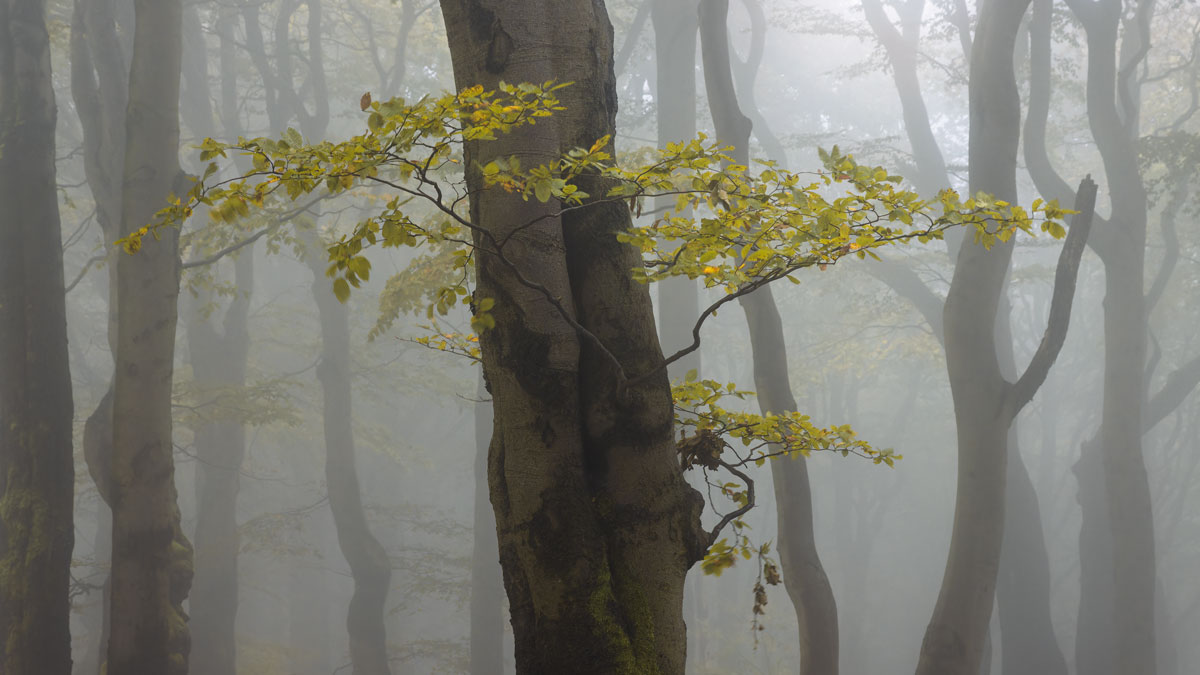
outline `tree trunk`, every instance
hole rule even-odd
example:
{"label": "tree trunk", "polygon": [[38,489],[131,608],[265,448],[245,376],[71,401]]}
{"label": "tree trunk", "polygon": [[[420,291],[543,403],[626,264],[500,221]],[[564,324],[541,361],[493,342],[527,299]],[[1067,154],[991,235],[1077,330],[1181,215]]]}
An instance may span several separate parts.
{"label": "tree trunk", "polygon": [[320,316],[322,348],[316,374],[321,386],[326,453],[325,476],[330,505],[340,548],[351,570],[355,588],[349,604],[347,622],[353,675],[386,675],[390,673],[384,611],[391,580],[391,565],[386,551],[371,532],[365,516],[357,473],[352,422],[350,337],[348,308],[334,297],[329,279],[325,275],[325,248],[319,244],[316,233],[305,231],[306,260],[314,276],[312,288]]}
{"label": "tree trunk", "polygon": [[[245,449],[245,429],[241,420],[227,418],[203,420],[194,431],[197,466],[196,485],[195,576],[189,609],[194,652],[190,675],[233,675],[236,671],[236,618],[238,606],[238,559],[240,544],[236,514],[242,462]],[[248,317],[249,296],[253,286],[253,250],[247,248],[235,261],[237,295],[226,310],[223,331],[219,332],[196,308],[187,330],[189,350],[195,383],[202,396],[219,397],[223,392],[244,387],[249,344]]]}
{"label": "tree trunk", "polygon": [[[957,492],[951,542],[942,587],[920,651],[917,675],[974,675],[979,672],[992,612],[1004,525],[1007,437],[1013,413],[1006,409],[1010,386],[1001,373],[996,350],[995,329],[998,306],[1012,254],[1012,242],[997,242],[990,251],[967,235],[961,247],[944,310],[945,352],[955,411],[958,446]],[[1017,91],[1012,58],[1016,34],[1029,0],[986,0],[981,7],[970,66],[970,192],[985,191],[1011,203],[1016,201],[1016,156],[1020,119],[1020,100]]]}
{"label": "tree trunk", "polygon": [[[630,222],[623,204],[599,203],[555,217],[556,205],[524,201],[499,189],[483,190],[478,169],[468,169],[472,222],[476,224],[478,298],[493,298],[495,326],[481,335],[485,376],[493,399],[496,423],[489,455],[489,483],[498,525],[500,557],[511,610],[518,673],[683,673],[686,641],[681,602],[686,571],[702,554],[709,538],[699,527],[700,496],[683,481],[673,438],[673,415],[666,373],[654,370],[662,362],[648,290],[629,278],[640,256],[614,236]],[[457,86],[496,87],[501,79],[510,82],[574,81],[560,96],[567,110],[492,142],[466,144],[466,165],[472,168],[513,153],[534,164],[614,132],[616,95],[612,64],[612,31],[602,2],[564,0],[493,4],[471,0],[442,1]],[[608,355],[583,339],[572,320],[608,349]],[[622,374],[632,379],[653,370],[654,374],[620,387]],[[591,195],[605,194],[605,185],[582,186]],[[494,244],[504,240],[503,262]]]}
{"label": "tree trunk", "polygon": [[[120,257],[117,263],[118,318],[113,416],[112,498],[113,518],[112,615],[107,671],[108,675],[186,674],[190,640],[182,606],[191,583],[191,548],[180,530],[174,479],[171,401],[179,277],[178,228],[164,228],[157,239],[147,239],[139,254]],[[171,193],[182,194],[186,186],[178,162],[179,133],[178,118],[180,65],[181,11],[179,0],[138,0],[135,4],[135,30],[127,112],[122,229],[127,233],[151,223]]]}
{"label": "tree trunk", "polygon": [[56,113],[44,3],[40,0],[0,0],[0,362],[0,645],[0,672],[67,675],[71,672],[70,607],[70,568],[74,537],[72,514],[74,483],[72,424],[73,405],[67,341],[61,234],[56,189],[55,146]]}
{"label": "tree trunk", "polygon": [[[839,667],[839,640],[836,601],[816,548],[813,523],[811,490],[806,459],[779,458],[771,466],[779,527],[778,548],[785,586],[797,615],[801,661],[799,671],[803,675],[836,675]],[[733,84],[727,33],[728,0],[701,0],[700,20],[706,88],[718,139],[734,147],[733,158],[736,163],[748,166],[751,122],[740,110]],[[762,413],[786,413],[797,409],[788,379],[787,354],[782,322],[770,288],[764,287],[738,300],[746,314],[751,341],[755,386]]]}
{"label": "tree trunk", "polygon": [[[1082,643],[1111,647],[1113,672],[1152,675],[1156,672],[1155,619],[1156,561],[1152,501],[1142,447],[1147,325],[1147,306],[1144,288],[1147,199],[1137,163],[1139,93],[1134,85],[1131,90],[1118,91],[1125,83],[1122,73],[1134,71],[1150,45],[1143,43],[1136,26],[1153,15],[1154,1],[1140,2],[1121,40],[1121,55],[1116,48],[1122,24],[1120,5],[1109,2],[1097,4],[1072,2],[1070,6],[1087,30],[1088,60],[1087,104],[1089,124],[1103,160],[1111,192],[1112,212],[1106,246],[1096,248],[1105,266],[1104,328],[1105,342],[1104,392],[1101,425],[1090,446],[1102,455],[1112,556],[1112,577],[1081,577],[1082,593],[1112,591],[1112,633],[1080,636]],[[1103,571],[1103,567],[1092,565],[1087,570]],[[1087,498],[1087,504],[1100,505],[1094,498]]]}

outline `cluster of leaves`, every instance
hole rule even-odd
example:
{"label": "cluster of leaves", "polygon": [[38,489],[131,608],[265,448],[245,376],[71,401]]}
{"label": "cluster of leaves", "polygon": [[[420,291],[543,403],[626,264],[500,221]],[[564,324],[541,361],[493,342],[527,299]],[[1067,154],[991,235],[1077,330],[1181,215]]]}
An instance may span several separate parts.
{"label": "cluster of leaves", "polygon": [[849,425],[822,427],[815,425],[809,416],[796,412],[758,414],[727,409],[720,404],[722,400],[728,398],[743,400],[754,393],[737,389],[734,384],[698,378],[695,370],[688,372],[684,382],[671,387],[676,409],[676,423],[686,437],[701,438],[712,436],[722,439],[721,449],[733,455],[732,461],[712,457],[711,448],[699,449],[702,444],[696,444],[697,450],[684,458],[684,467],[700,465],[711,470],[724,463],[736,468],[753,464],[760,467],[768,458],[775,456],[808,457],[813,451],[838,452],[845,456],[853,454],[890,467],[902,457],[889,448],[875,449],[866,441],[858,438]]}
{"label": "cluster of leaves", "polygon": [[[814,451],[840,452],[844,456],[855,455],[892,468],[902,457],[890,448],[876,449],[858,437],[849,425],[822,427],[815,425],[809,416],[796,412],[758,414],[728,409],[720,403],[725,399],[745,400],[754,393],[738,389],[734,384],[699,378],[695,370],[688,372],[684,381],[671,387],[676,413],[676,425],[682,432],[677,445],[684,470],[702,467],[710,490],[716,490],[735,507],[726,517],[733,538],[716,540],[700,564],[705,574],[717,575],[735,564],[739,556],[747,560],[758,557],[760,577],[777,578],[777,572],[768,556],[769,544],[756,545],[748,533],[749,525],[740,517],[754,505],[753,480],[741,470],[751,464],[761,466],[770,458],[808,456]],[[760,614],[766,598],[765,589],[760,596],[756,587],[755,615]],[[722,469],[737,480],[714,480],[710,473]]]}
{"label": "cluster of leaves", "polygon": [[[683,275],[725,292],[698,317],[695,331],[726,302],[811,267],[821,270],[847,256],[874,257],[874,248],[913,241],[928,242],[952,227],[969,227],[984,245],[1007,240],[1020,231],[1032,232],[1037,217],[1043,230],[1061,238],[1063,209],[1037,200],[1029,211],[982,194],[964,200],[950,189],[929,200],[900,187],[900,178],[879,167],[863,166],[837,148],[821,152],[824,171],[793,174],[766,161],[754,169],[734,163],[721,146],[701,138],[641,153],[647,161],[633,168],[615,162],[609,137],[530,169],[513,156],[470,168],[488,189],[504,190],[554,206],[559,214],[603,201],[620,202],[640,217],[647,199],[674,197],[673,207],[638,221],[617,237],[642,251],[643,263],[631,276],[646,283]],[[565,84],[539,84],[501,85],[497,92],[476,87],[415,102],[362,100],[367,130],[345,141],[308,144],[292,129],[278,139],[240,139],[232,145],[206,139],[199,149],[205,162],[237,153],[252,168],[234,178],[209,181],[219,172],[214,161],[188,193],[160,212],[161,222],[133,233],[121,242],[130,253],[139,249],[142,238],[164,224],[181,222],[202,204],[216,221],[235,222],[272,202],[291,204],[308,194],[323,198],[375,187],[387,193],[365,218],[329,246],[329,274],[336,297],[344,301],[372,273],[365,251],[371,247],[423,247],[427,253],[385,289],[375,336],[387,329],[400,314],[425,307],[431,333],[417,341],[426,346],[479,359],[476,336],[438,328],[436,318],[463,304],[472,306],[471,330],[476,334],[492,327],[492,300],[472,294],[471,264],[476,246],[503,258],[506,241],[469,219],[463,166],[456,149],[463,143],[488,141],[563,109],[554,93]],[[819,427],[797,411],[763,415],[727,410],[719,404],[722,397],[746,397],[734,386],[696,378],[694,373],[675,389],[684,465],[726,470],[743,481],[714,485],[738,506],[721,523],[733,522],[735,542],[717,541],[703,565],[715,574],[740,556],[767,555],[751,545],[740,516],[753,505],[753,483],[740,468],[776,456],[808,455],[815,450],[854,454],[891,467],[898,456],[891,449],[875,450],[847,426]],[[400,287],[414,280],[433,284],[417,294]],[[697,346],[668,357],[659,368]]]}

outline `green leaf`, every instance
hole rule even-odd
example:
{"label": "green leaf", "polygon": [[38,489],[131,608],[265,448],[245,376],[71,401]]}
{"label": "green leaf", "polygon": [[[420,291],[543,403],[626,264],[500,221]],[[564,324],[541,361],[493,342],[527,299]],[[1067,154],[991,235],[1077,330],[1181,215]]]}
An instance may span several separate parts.
{"label": "green leaf", "polygon": [[345,278],[339,277],[333,282],[333,293],[339,302],[344,303],[349,299],[351,292],[349,284]]}

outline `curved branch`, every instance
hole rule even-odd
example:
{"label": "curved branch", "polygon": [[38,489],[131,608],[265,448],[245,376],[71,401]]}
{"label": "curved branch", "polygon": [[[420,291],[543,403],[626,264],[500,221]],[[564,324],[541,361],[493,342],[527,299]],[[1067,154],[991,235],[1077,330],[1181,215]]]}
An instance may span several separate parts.
{"label": "curved branch", "polygon": [[1181,367],[1170,373],[1162,388],[1149,399],[1143,417],[1142,432],[1146,433],[1178,408],[1188,396],[1200,383],[1200,354]]}
{"label": "curved branch", "polygon": [[620,50],[614,60],[614,70],[616,77],[622,75],[627,67],[633,51],[639,41],[650,13],[651,6],[655,0],[643,0],[626,34]]}
{"label": "curved branch", "polygon": [[1071,225],[1059,257],[1045,334],[1026,370],[1010,390],[1006,399],[1006,406],[1009,416],[1014,417],[1029,401],[1044,381],[1065,340],[1074,297],[1080,261],[1091,228],[1095,206],[1097,187],[1088,175],[1081,181],[1075,206],[1076,213],[1072,218]]}
{"label": "curved branch", "polygon": [[733,465],[718,459],[719,464],[726,470],[745,482],[747,499],[746,504],[725,515],[708,534],[709,540],[705,548],[706,550],[714,544],[721,530],[731,522],[744,515],[752,509],[755,504],[755,498],[754,481],[746,474]]}

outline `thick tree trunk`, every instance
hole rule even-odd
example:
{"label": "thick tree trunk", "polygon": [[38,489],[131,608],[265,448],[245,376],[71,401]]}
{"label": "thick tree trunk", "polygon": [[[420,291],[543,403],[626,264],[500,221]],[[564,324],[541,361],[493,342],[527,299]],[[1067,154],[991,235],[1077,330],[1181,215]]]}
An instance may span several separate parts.
{"label": "thick tree trunk", "polygon": [[326,453],[325,475],[330,505],[340,548],[351,570],[355,588],[349,604],[347,622],[353,675],[386,675],[390,673],[384,611],[391,580],[391,565],[386,551],[371,532],[365,516],[357,472],[352,422],[350,336],[348,308],[335,298],[329,279],[325,275],[325,248],[318,244],[317,235],[309,230],[306,234],[306,259],[314,277],[312,288],[320,316],[322,344],[321,357],[317,367],[317,377],[321,385]]}
{"label": "thick tree trunk", "polygon": [[[241,467],[245,448],[245,427],[238,419],[203,420],[194,431],[197,464],[196,485],[195,574],[192,597],[189,606],[193,646],[191,675],[233,675],[236,671],[236,618],[238,606],[238,559],[240,543],[236,516]],[[223,392],[244,387],[249,343],[248,320],[249,295],[253,286],[252,250],[246,250],[235,260],[237,295],[225,311],[224,328],[221,332],[196,310],[187,328],[189,352],[196,385],[202,396],[219,396]]]}
{"label": "thick tree trunk", "polygon": [[74,480],[72,445],[73,404],[67,341],[61,234],[56,190],[55,143],[56,108],[51,77],[50,48],[43,0],[4,0],[0,2],[0,354],[0,668],[0,672],[68,675],[71,671],[69,586],[74,533],[72,517]]}
{"label": "thick tree trunk", "polygon": [[[797,615],[801,661],[799,671],[803,675],[836,675],[839,667],[839,640],[836,601],[816,548],[813,523],[811,490],[806,460],[781,458],[771,463],[779,527],[778,548],[785,586]],[[700,0],[700,21],[706,88],[718,139],[734,147],[733,158],[737,164],[749,165],[749,142],[752,124],[741,112],[733,84],[727,33],[728,0]],[[797,409],[788,379],[787,354],[781,318],[770,289],[765,287],[738,300],[745,311],[751,340],[755,387],[762,412],[786,413]]]}
{"label": "thick tree trunk", "polygon": [[[183,606],[191,581],[191,548],[180,530],[174,478],[171,404],[179,274],[178,229],[166,227],[157,239],[148,238],[139,254],[120,257],[117,264],[118,319],[113,417],[112,498],[113,518],[112,618],[107,671],[108,675],[185,674],[190,643]],[[178,113],[180,67],[181,7],[178,0],[138,0],[127,113],[122,229],[129,233],[150,223],[171,193],[181,194],[186,187],[178,163],[179,130]]]}
{"label": "thick tree trunk", "polygon": [[[641,262],[636,252],[616,241],[615,233],[628,226],[628,213],[622,204],[599,204],[554,217],[555,205],[525,202],[498,189],[483,191],[478,170],[468,170],[472,219],[485,233],[476,233],[479,298],[494,298],[496,327],[481,335],[485,374],[493,400],[496,422],[489,458],[489,483],[498,525],[500,555],[511,611],[519,673],[683,673],[686,641],[681,602],[685,572],[701,555],[709,537],[699,527],[700,496],[683,481],[673,438],[672,405],[664,371],[622,388],[616,364],[572,327],[563,311],[604,345],[630,379],[654,370],[662,361],[647,288],[631,281],[630,270]],[[559,80],[575,82],[560,93],[566,111],[493,142],[468,144],[465,150],[469,168],[515,153],[532,165],[613,132],[617,101],[612,66],[612,31],[602,2],[551,0],[516,3],[446,0],[442,2],[457,85],[494,88],[501,79],[510,82]],[[604,185],[583,186],[589,194],[604,194]],[[507,240],[501,261],[494,242]]]}
{"label": "thick tree trunk", "polygon": [[[503,581],[498,559],[498,545],[494,512],[490,503],[488,487],[487,456],[493,426],[491,405],[487,401],[475,404],[474,419],[476,447],[476,459],[474,467],[475,490],[473,548],[471,575],[470,618],[470,675],[500,675],[504,672],[503,649]],[[481,379],[479,390],[480,398],[486,397]]]}

